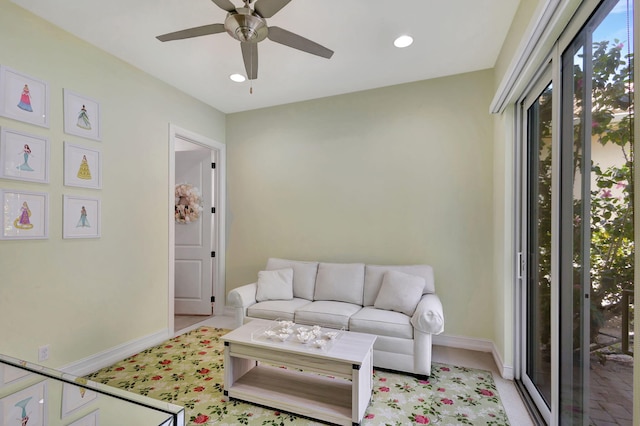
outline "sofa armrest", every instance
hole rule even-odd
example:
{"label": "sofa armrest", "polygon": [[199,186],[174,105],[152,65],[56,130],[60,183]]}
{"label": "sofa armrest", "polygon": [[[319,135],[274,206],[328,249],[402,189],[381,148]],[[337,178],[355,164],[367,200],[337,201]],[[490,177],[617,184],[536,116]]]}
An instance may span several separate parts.
{"label": "sofa armrest", "polygon": [[253,304],[257,303],[256,299],[257,285],[255,282],[250,284],[244,285],[236,288],[230,291],[227,299],[230,306],[236,308],[241,308],[245,309]]}
{"label": "sofa armrest", "polygon": [[411,319],[411,323],[414,328],[424,333],[439,334],[444,331],[444,319],[442,303],[436,294],[425,294],[418,304],[414,314]]}

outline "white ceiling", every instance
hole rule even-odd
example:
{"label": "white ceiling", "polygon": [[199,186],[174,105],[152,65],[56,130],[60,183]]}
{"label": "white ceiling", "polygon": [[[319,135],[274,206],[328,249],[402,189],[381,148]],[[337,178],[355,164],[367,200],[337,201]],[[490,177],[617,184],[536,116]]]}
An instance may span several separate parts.
{"label": "white ceiling", "polygon": [[[267,21],[325,46],[335,52],[331,59],[322,58],[267,40],[258,43],[259,59],[258,79],[252,82],[234,83],[228,77],[234,73],[245,74],[239,42],[224,33],[162,43],[154,36],[193,27],[224,22],[227,13],[208,0],[11,0],[29,11],[225,113],[242,111],[484,69],[493,67],[518,5],[519,0],[294,0]],[[415,39],[412,46],[402,49],[393,47],[393,40],[405,32]],[[242,0],[231,0],[237,8],[242,6]]]}

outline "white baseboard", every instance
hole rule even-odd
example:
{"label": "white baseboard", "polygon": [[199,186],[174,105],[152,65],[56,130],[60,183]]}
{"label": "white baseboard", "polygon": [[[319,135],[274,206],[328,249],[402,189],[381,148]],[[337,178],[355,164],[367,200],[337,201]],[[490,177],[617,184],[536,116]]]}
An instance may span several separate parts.
{"label": "white baseboard", "polygon": [[477,339],[466,337],[442,335],[434,335],[431,342],[435,345],[491,353],[502,378],[513,381],[514,375],[512,366],[505,365],[494,342],[484,339]]}
{"label": "white baseboard", "polygon": [[69,364],[59,369],[62,371],[77,376],[83,376],[113,364],[137,353],[141,351],[157,345],[172,337],[169,334],[169,329],[165,329],[158,332],[130,341],[96,354]]}

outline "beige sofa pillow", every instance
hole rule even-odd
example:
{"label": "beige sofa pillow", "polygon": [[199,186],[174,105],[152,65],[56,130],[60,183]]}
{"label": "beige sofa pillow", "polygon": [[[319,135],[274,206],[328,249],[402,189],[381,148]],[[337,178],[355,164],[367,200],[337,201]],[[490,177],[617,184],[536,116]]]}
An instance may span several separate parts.
{"label": "beige sofa pillow", "polygon": [[378,309],[389,310],[403,313],[409,316],[413,315],[422,295],[425,284],[424,278],[396,271],[385,272],[380,290],[374,303],[374,307]]}
{"label": "beige sofa pillow", "polygon": [[295,298],[303,298],[309,300],[313,300],[315,288],[315,284],[318,267],[318,262],[300,261],[276,258],[269,258],[265,270],[274,270],[292,268],[294,272],[293,277],[293,293]]}
{"label": "beige sofa pillow", "polygon": [[291,267],[286,269],[268,271],[260,271],[258,274],[256,297],[256,301],[260,302],[270,300],[289,300],[293,299],[293,270]]}

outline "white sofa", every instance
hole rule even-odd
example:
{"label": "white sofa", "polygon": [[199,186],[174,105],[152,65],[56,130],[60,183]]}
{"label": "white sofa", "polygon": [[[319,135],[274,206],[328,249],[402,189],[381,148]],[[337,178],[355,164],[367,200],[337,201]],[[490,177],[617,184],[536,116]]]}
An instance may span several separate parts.
{"label": "white sofa", "polygon": [[255,318],[271,320],[289,320],[299,324],[316,325],[364,333],[375,334],[377,338],[374,347],[374,367],[406,372],[420,376],[429,376],[431,371],[432,335],[441,333],[444,329],[444,319],[441,301],[435,293],[433,269],[427,265],[384,266],[359,263],[329,263],[301,261],[272,258],[267,263],[265,270],[259,272],[257,282],[241,286],[230,291],[228,295],[228,305],[234,309],[237,327]]}

